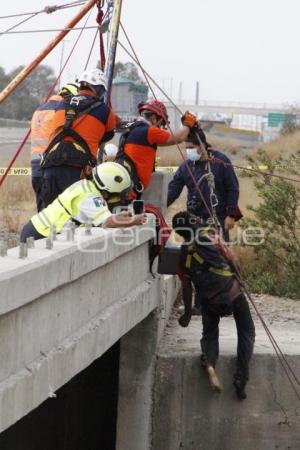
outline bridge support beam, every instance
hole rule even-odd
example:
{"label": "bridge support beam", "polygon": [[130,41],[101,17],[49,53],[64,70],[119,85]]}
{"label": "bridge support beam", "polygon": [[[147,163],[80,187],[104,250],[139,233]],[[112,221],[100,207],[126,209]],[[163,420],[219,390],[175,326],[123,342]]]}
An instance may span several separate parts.
{"label": "bridge support beam", "polygon": [[121,345],[119,379],[119,396],[118,413],[117,436],[117,450],[150,450],[152,438],[152,421],[153,401],[152,396],[155,373],[156,357],[156,351],[161,338],[168,318],[178,290],[178,282],[173,276],[169,276],[160,278],[160,285],[158,294],[161,300],[160,305],[140,323],[121,339]]}

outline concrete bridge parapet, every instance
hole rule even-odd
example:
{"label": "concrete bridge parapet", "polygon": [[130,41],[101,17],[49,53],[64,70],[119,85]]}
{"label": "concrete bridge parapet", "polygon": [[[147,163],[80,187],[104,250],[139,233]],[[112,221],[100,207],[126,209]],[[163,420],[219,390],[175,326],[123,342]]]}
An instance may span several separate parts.
{"label": "concrete bridge parapet", "polygon": [[[37,241],[26,259],[19,259],[17,248],[9,249],[7,257],[1,258],[0,281],[0,432],[8,428],[39,405],[73,377],[87,367],[115,343],[154,311],[158,325],[157,336],[161,336],[176,292],[176,283],[173,277],[152,276],[149,272],[149,242],[154,236],[154,218],[150,214],[146,225],[124,229],[107,230],[92,228],[92,235],[86,235],[84,229],[76,229],[74,242],[68,242],[63,234],[58,236],[51,250],[45,248],[45,240]],[[160,173],[158,177],[163,183],[164,175]]]}

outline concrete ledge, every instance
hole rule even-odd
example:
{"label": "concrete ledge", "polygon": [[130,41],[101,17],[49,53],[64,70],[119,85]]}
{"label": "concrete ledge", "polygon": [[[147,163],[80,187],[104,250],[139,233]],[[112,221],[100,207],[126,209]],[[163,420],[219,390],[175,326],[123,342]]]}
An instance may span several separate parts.
{"label": "concrete ledge", "polygon": [[42,354],[24,368],[9,377],[0,384],[0,432],[7,428],[40,404],[56,390],[100,356],[119,339],[139,322],[145,318],[157,305],[159,297],[160,279],[156,278],[155,280],[145,281],[125,297],[108,307],[101,313],[94,317],[75,333],[59,343],[48,352]]}
{"label": "concrete ledge", "polygon": [[88,273],[101,267],[154,237],[153,220],[150,215],[147,226],[129,228],[125,229],[107,230],[93,228],[91,236],[85,236],[83,228],[76,231],[75,242],[66,242],[65,237],[61,235],[55,242],[53,250],[46,250],[45,245],[45,240],[36,241],[34,249],[29,249],[29,257],[25,259],[18,259],[18,248],[14,248],[8,251],[8,257],[1,258],[0,277],[0,290],[1,294],[0,315],[13,310],[42,296],[63,285],[79,278]]}

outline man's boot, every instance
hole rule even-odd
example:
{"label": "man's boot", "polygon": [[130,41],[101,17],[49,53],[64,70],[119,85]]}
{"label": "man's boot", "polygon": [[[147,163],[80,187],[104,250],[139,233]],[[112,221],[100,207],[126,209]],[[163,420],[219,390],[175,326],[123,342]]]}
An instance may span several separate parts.
{"label": "man's boot", "polygon": [[234,380],[233,384],[235,388],[237,396],[239,399],[243,400],[247,398],[247,393],[246,395],[245,386],[247,384],[237,378],[236,380]]}

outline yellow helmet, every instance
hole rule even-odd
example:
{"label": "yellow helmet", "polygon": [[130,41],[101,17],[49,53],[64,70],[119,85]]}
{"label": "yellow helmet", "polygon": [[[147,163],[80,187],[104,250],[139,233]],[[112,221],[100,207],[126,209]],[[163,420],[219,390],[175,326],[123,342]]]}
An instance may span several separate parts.
{"label": "yellow helmet", "polygon": [[127,192],[132,189],[132,181],[128,172],[123,166],[117,163],[113,162],[105,162],[93,168],[93,180],[100,191],[105,191],[111,194],[118,194]]}
{"label": "yellow helmet", "polygon": [[59,93],[62,97],[64,97],[68,95],[72,95],[73,96],[77,95],[79,87],[79,83],[68,83],[64,85],[63,85],[60,90]]}

